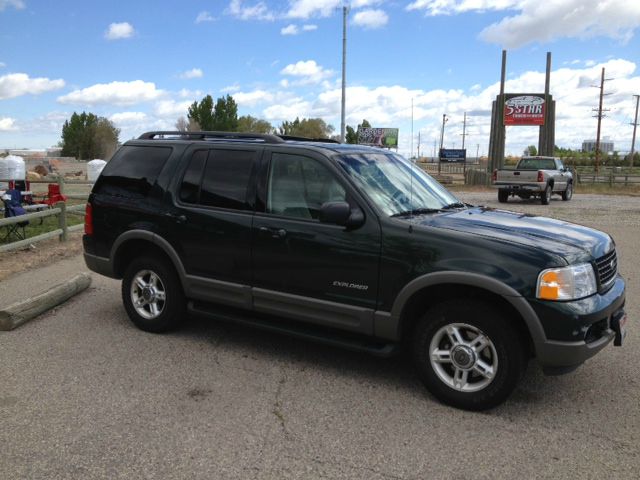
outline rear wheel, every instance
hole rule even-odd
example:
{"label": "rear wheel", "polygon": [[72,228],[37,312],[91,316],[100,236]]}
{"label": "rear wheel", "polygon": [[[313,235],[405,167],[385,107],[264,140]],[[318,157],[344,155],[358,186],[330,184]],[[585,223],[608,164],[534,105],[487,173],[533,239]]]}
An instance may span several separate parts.
{"label": "rear wheel", "polygon": [[483,302],[457,299],[443,302],[433,307],[420,319],[415,327],[412,348],[413,359],[421,379],[429,391],[444,403],[467,410],[485,410],[502,403],[512,392],[525,369],[528,356],[519,332],[504,316],[500,311]]}
{"label": "rear wheel", "polygon": [[499,189],[498,192],[498,201],[501,203],[506,203],[508,200],[509,195],[509,191],[504,189]]}
{"label": "rear wheel", "polygon": [[562,194],[562,199],[563,201],[567,201],[571,199],[572,198],[573,190],[572,182],[568,182],[567,185],[566,189]]}
{"label": "rear wheel", "polygon": [[552,186],[549,184],[542,193],[540,197],[542,206],[543,205],[548,205],[550,201],[552,193]]}
{"label": "rear wheel", "polygon": [[126,270],[122,282],[122,298],[125,309],[132,322],[141,330],[157,333],[164,332],[175,328],[184,315],[186,302],[179,279],[172,265],[167,261],[154,256],[142,257],[133,261]]}

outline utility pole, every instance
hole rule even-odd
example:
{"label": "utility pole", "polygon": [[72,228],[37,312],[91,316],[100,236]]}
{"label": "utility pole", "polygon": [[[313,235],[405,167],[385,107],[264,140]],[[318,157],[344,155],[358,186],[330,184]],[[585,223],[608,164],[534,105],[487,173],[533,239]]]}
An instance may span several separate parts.
{"label": "utility pole", "polygon": [[442,125],[440,141],[440,151],[438,154],[438,175],[440,175],[441,171],[441,151],[443,148],[444,133],[445,125],[448,119],[446,114],[443,114]]}
{"label": "utility pole", "polygon": [[465,147],[465,139],[466,135],[469,135],[466,132],[466,112],[464,112],[463,128],[462,139],[462,149],[466,148]]}
{"label": "utility pole", "polygon": [[608,110],[603,110],[604,85],[604,81],[612,79],[605,79],[605,68],[603,67],[601,72],[601,76],[599,100],[599,105],[596,116],[598,120],[597,125],[597,133],[595,151],[595,172],[596,176],[599,172],[600,152],[601,119],[605,116],[603,112]]}
{"label": "utility pole", "polygon": [[636,102],[635,117],[633,124],[632,122],[633,128],[633,132],[631,148],[630,161],[630,167],[633,168],[634,158],[635,145],[636,133],[636,128],[638,124],[638,109],[640,101],[640,95],[632,95],[636,98]]}
{"label": "utility pole", "polygon": [[343,6],[343,23],[342,68],[342,90],[341,113],[341,130],[340,139],[341,143],[345,143],[345,131],[346,127],[345,122],[345,110],[346,88],[346,61],[347,31],[347,17],[349,9],[347,6]]}

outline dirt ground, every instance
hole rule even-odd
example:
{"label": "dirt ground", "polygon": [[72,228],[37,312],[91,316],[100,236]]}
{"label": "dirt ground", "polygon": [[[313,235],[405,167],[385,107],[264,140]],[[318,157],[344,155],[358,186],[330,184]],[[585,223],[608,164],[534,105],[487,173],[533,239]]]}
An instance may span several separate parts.
{"label": "dirt ground", "polygon": [[12,275],[28,270],[37,268],[57,261],[62,259],[76,255],[82,252],[82,232],[74,232],[69,234],[69,240],[63,243],[56,239],[49,240],[36,243],[30,248],[8,252],[0,253],[0,281],[4,280]]}

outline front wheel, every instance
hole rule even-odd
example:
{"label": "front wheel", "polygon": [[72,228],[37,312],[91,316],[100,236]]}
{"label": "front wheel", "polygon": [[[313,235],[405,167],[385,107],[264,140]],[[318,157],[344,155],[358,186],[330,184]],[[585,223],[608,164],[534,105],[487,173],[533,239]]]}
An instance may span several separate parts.
{"label": "front wheel", "polygon": [[186,302],[180,281],[171,264],[167,261],[156,256],[138,258],[129,265],[124,274],[122,284],[122,298],[125,309],[132,322],[139,328],[145,331],[157,333],[164,332],[175,328],[184,315]]}
{"label": "front wheel", "polygon": [[571,199],[572,197],[573,191],[573,187],[571,182],[570,181],[567,185],[566,189],[562,194],[562,199],[563,201],[567,201]]}
{"label": "front wheel", "polygon": [[517,329],[507,320],[500,311],[483,302],[457,299],[443,302],[431,308],[418,322],[415,327],[412,348],[413,359],[421,379],[429,391],[442,402],[458,408],[477,411],[492,408],[505,401],[517,384],[526,366],[527,359],[526,350]]}

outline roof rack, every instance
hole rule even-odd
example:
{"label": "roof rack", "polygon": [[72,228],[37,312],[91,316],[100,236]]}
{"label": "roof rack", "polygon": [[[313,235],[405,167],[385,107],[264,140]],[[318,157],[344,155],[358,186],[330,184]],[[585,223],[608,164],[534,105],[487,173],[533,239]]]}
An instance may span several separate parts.
{"label": "roof rack", "polygon": [[325,138],[312,138],[296,136],[286,135],[277,135],[280,139],[287,141],[305,141],[310,142],[333,143],[341,143],[338,141],[333,139]]}
{"label": "roof rack", "polygon": [[162,139],[162,137],[179,137],[186,140],[237,140],[250,140],[261,141],[265,143],[282,143],[285,141],[278,136],[267,134],[246,133],[228,132],[200,131],[195,132],[173,131],[152,131],[141,134],[137,139],[145,140]]}
{"label": "roof rack", "polygon": [[185,140],[200,140],[204,141],[211,140],[250,140],[273,144],[283,143],[286,141],[299,141],[329,143],[341,143],[333,139],[321,138],[312,138],[296,136],[267,134],[230,132],[202,131],[187,132],[183,131],[150,131],[139,136],[138,139],[145,140],[162,139],[166,137],[174,138],[178,137]]}

